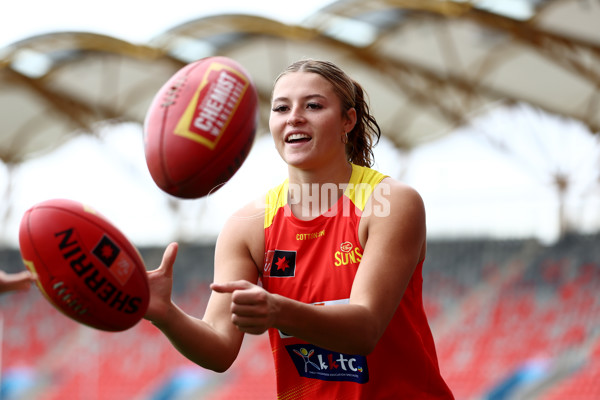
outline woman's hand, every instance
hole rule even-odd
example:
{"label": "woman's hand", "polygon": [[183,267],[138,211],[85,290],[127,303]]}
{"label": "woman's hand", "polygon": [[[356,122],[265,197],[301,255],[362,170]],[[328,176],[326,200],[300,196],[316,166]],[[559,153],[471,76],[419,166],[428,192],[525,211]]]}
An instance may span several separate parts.
{"label": "woman's hand", "polygon": [[173,275],[173,265],[175,261],[178,249],[178,243],[171,243],[165,250],[161,264],[157,269],[147,272],[147,274],[150,290],[150,302],[144,318],[154,323],[159,324],[167,319],[169,311],[173,305],[171,298],[172,297]]}
{"label": "woman's hand", "polygon": [[253,334],[262,334],[269,328],[273,326],[278,307],[276,297],[261,287],[244,280],[241,280],[219,284],[214,282],[210,287],[214,291],[220,293],[232,293],[231,306],[232,322],[242,332]]}
{"label": "woman's hand", "polygon": [[29,289],[31,285],[36,279],[35,275],[28,271],[24,271],[16,273],[7,273],[4,271],[0,270],[0,293],[12,291],[23,290]]}

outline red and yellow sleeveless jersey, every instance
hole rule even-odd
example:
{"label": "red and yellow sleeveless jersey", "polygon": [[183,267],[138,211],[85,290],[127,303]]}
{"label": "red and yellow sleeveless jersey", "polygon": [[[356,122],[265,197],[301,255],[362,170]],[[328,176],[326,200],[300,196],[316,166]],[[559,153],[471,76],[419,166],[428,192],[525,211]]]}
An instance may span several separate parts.
{"label": "red and yellow sleeveless jersey", "polygon": [[[422,261],[416,268],[400,304],[387,329],[372,353],[366,356],[341,353],[318,347],[275,329],[268,330],[275,363],[278,399],[453,399],[452,395],[440,374],[433,338],[423,309],[422,298]],[[265,262],[261,278],[263,287],[270,292],[317,306],[348,303],[353,282],[363,254],[363,248],[359,242],[358,227],[362,215],[368,212],[382,212],[386,210],[367,210],[365,206],[375,187],[386,176],[369,168],[353,165],[351,179],[338,203],[327,212],[310,221],[300,220],[292,214],[288,201],[288,181],[268,191],[265,220]]]}

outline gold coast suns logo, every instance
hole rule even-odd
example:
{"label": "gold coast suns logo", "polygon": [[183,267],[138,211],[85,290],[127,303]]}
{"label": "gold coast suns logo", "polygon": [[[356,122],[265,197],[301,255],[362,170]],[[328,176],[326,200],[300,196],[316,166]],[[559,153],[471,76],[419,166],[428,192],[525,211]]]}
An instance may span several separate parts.
{"label": "gold coast suns logo", "polygon": [[174,133],[202,144],[213,150],[223,133],[226,129],[242,99],[249,83],[245,76],[229,66],[214,62],[208,68],[192,99],[177,124]]}
{"label": "gold coast suns logo", "polygon": [[346,265],[360,263],[363,254],[360,248],[353,245],[351,242],[347,241],[340,244],[340,250],[335,252],[334,255],[335,262],[334,263],[335,266],[344,266]]}

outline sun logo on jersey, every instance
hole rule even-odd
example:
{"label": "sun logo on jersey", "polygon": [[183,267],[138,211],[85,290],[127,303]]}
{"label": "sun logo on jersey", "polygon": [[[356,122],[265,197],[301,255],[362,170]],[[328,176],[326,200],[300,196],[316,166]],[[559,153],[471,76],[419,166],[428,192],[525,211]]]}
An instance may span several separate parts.
{"label": "sun logo on jersey", "polygon": [[340,244],[340,250],[334,253],[334,265],[338,267],[347,265],[360,263],[362,256],[362,250],[359,246],[354,246],[352,242],[345,241]]}
{"label": "sun logo on jersey", "polygon": [[347,241],[346,242],[342,242],[340,245],[340,250],[343,252],[347,253],[351,251],[353,247],[352,243]]}

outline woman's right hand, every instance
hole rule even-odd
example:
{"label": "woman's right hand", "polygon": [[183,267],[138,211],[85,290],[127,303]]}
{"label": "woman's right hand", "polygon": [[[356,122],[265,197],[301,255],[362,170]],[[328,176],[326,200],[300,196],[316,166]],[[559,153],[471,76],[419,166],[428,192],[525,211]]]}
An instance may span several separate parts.
{"label": "woman's right hand", "polygon": [[27,290],[34,281],[35,283],[36,276],[32,273],[28,271],[23,271],[16,273],[7,273],[0,269],[0,293],[18,290]]}
{"label": "woman's right hand", "polygon": [[168,245],[164,252],[161,264],[158,268],[147,272],[150,292],[150,298],[149,305],[144,318],[156,324],[160,324],[166,320],[170,309],[173,305],[172,300],[173,272],[173,265],[175,261],[178,249],[178,244],[174,242]]}

